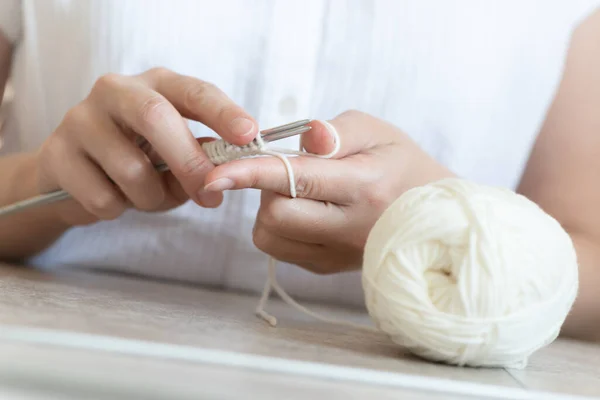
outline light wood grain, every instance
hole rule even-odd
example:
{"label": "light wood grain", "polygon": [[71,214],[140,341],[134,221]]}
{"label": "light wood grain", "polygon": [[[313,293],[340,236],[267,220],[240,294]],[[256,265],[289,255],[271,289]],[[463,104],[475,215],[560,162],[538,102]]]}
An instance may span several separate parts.
{"label": "light wood grain", "polygon": [[[383,335],[343,328],[319,322],[298,313],[275,299],[269,303],[269,310],[280,319],[277,329],[270,327],[253,315],[257,296],[251,296],[114,276],[84,274],[79,272],[50,277],[29,271],[17,274],[6,273],[0,280],[2,299],[0,306],[0,318],[4,323],[58,329],[64,329],[115,336],[246,352],[255,354],[393,371],[515,387],[515,381],[503,370],[465,369],[433,364],[417,359],[401,351]],[[349,310],[335,309],[335,316],[368,323],[367,315]],[[327,307],[318,307],[319,311],[326,312]]]}
{"label": "light wood grain", "polygon": [[521,370],[510,370],[511,375],[520,381],[525,387],[544,390],[579,394],[600,397],[600,347],[596,344],[586,343],[562,339],[532,356],[528,368]]}
{"label": "light wood grain", "polygon": [[[279,327],[271,328],[253,315],[257,296],[144,280],[121,276],[70,271],[49,275],[32,270],[4,267],[0,269],[0,321],[5,324],[64,330],[232,351],[292,360],[316,362],[374,370],[512,388],[525,387],[573,394],[600,395],[598,380],[600,349],[596,346],[561,341],[539,352],[525,371],[461,368],[430,363],[416,358],[400,350],[381,334],[339,327],[315,321],[296,312],[277,300],[270,301],[269,310],[279,318]],[[225,388],[222,397],[217,395],[219,382],[244,382],[243,390],[263,391],[264,398],[288,391],[293,392],[303,388],[319,397],[342,390],[361,394],[358,398],[385,398],[395,392],[389,388],[375,388],[347,383],[343,385],[299,377],[276,376],[250,371],[231,371],[221,367],[183,364],[171,361],[147,360],[141,362],[131,357],[85,353],[81,351],[0,344],[0,357],[10,354],[24,362],[32,361],[39,365],[52,364],[71,365],[79,374],[93,374],[101,364],[104,371],[112,371],[111,382],[118,382],[120,377],[140,379],[167,376],[176,383],[183,376],[214,389],[217,398],[235,398],[235,392]],[[319,311],[358,322],[369,323],[368,317],[360,311],[320,306]],[[557,364],[576,371],[577,387],[551,378],[557,374]],[[407,389],[404,398],[434,398],[432,393],[424,394]],[[275,387],[265,388],[265,382],[276,380]]]}

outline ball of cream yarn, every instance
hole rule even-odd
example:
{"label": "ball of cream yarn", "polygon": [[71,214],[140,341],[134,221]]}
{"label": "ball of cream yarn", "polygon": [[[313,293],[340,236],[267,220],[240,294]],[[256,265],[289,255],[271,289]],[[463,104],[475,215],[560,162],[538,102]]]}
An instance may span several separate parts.
{"label": "ball of cream yarn", "polygon": [[368,311],[378,327],[389,335],[393,341],[426,359],[460,365],[523,368],[531,354],[555,339],[575,299],[578,287],[578,269],[575,251],[571,239],[558,222],[525,197],[505,189],[483,186],[458,179],[447,179],[407,191],[384,212],[370,233],[364,254],[363,283]]}

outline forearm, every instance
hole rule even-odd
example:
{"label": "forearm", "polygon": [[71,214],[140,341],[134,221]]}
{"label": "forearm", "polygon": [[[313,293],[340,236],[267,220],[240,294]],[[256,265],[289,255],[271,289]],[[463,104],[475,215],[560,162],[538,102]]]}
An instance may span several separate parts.
{"label": "forearm", "polygon": [[576,249],[578,258],[580,275],[579,284],[579,292],[575,304],[564,325],[562,333],[566,336],[587,340],[600,341],[600,296],[598,290],[600,286],[600,241],[585,234],[581,233],[573,232],[571,236]]}
{"label": "forearm", "polygon": [[600,241],[600,47],[600,10],[583,22],[574,33],[566,61],[564,74],[543,126],[535,144],[518,190],[537,203],[558,221],[570,235],[576,248],[579,266],[579,293],[572,310],[564,325],[562,333],[568,336],[584,339],[600,341]]}
{"label": "forearm", "polygon": [[[39,252],[47,247],[57,239],[68,229],[68,225],[59,219],[56,212],[57,206],[49,206],[36,209],[28,210],[5,217],[0,217],[0,261],[21,261]],[[0,158],[0,206],[7,205],[39,194],[35,169],[35,154],[25,153]]]}
{"label": "forearm", "polygon": [[0,101],[3,97],[5,88],[6,81],[7,82],[11,66],[12,56],[12,46],[8,40],[4,36],[0,31]]}

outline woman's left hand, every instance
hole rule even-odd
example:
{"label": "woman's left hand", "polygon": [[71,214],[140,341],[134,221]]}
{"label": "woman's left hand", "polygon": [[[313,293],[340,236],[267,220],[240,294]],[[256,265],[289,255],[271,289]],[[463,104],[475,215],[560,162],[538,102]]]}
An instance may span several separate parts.
{"label": "woman's left hand", "polygon": [[302,138],[306,151],[318,154],[327,154],[333,149],[334,141],[329,129],[336,129],[341,139],[341,148],[332,160],[313,157],[297,157],[289,159],[294,170],[297,198],[290,198],[289,179],[281,161],[275,158],[259,158],[239,160],[219,166],[207,175],[205,190],[213,191],[250,188],[262,190],[261,204],[254,229],[253,240],[259,249],[281,261],[292,263],[319,274],[328,274],[360,268],[364,248],[369,232],[384,210],[406,190],[453,174],[430,157],[399,129],[362,112],[348,111],[328,122],[313,121],[311,131]]}

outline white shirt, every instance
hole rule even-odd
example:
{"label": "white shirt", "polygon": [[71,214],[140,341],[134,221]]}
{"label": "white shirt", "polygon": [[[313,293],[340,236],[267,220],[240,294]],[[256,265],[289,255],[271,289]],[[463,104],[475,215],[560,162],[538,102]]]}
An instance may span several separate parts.
{"label": "white shirt", "polygon": [[[67,110],[82,100],[98,77],[108,72],[135,74],[159,65],[215,83],[258,119],[262,129],[303,118],[330,118],[347,109],[358,109],[390,121],[412,136],[427,152],[462,177],[484,183],[512,187],[516,186],[559,79],[570,33],[574,26],[596,6],[598,1],[538,1],[278,0],[174,0],[1,0],[0,5],[0,28],[18,45],[11,75],[15,93],[3,152],[34,150],[53,132]],[[250,236],[260,198],[256,191],[228,192],[225,203],[217,210],[204,210],[190,203],[162,215],[129,211],[118,220],[72,229],[31,263],[44,268],[65,266],[114,268],[123,271],[247,290],[260,290],[264,282],[267,256],[255,249]],[[292,295],[314,299],[361,304],[362,296],[358,272],[320,278],[290,265],[280,267],[280,280]],[[196,136],[211,134],[206,128],[192,122],[192,130]],[[295,148],[295,138],[285,144]]]}

